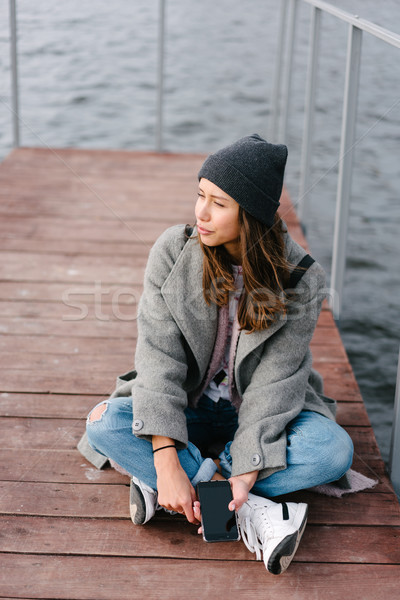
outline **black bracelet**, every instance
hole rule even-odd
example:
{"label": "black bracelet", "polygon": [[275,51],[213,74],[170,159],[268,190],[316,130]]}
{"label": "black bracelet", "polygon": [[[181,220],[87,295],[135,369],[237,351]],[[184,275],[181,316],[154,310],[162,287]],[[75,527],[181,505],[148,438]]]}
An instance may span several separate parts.
{"label": "black bracelet", "polygon": [[153,450],[153,454],[158,451],[166,448],[176,448],[175,444],[173,444],[169,445],[163,446]]}

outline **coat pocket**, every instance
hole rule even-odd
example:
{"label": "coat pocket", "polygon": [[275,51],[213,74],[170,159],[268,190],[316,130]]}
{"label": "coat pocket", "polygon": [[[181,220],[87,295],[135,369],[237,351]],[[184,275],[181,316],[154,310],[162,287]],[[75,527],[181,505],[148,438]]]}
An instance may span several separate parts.
{"label": "coat pocket", "polygon": [[116,388],[110,398],[123,397],[128,397],[132,395],[132,386],[137,374],[136,370],[132,370],[118,376],[116,382]]}
{"label": "coat pocket", "polygon": [[136,370],[132,370],[118,376],[116,384],[117,388],[122,385],[135,379],[137,375],[137,371]]}

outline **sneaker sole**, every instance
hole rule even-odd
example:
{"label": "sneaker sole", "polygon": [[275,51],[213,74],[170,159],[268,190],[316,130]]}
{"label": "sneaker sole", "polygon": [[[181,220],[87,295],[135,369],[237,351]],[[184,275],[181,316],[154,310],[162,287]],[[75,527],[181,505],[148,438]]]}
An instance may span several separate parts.
{"label": "sneaker sole", "polygon": [[145,499],[141,490],[140,487],[131,481],[130,490],[130,514],[132,522],[136,525],[140,525],[146,523],[146,512],[145,508],[146,506]]}
{"label": "sneaker sole", "polygon": [[299,530],[290,535],[286,536],[278,545],[274,550],[268,561],[267,571],[275,575],[279,575],[287,569],[291,562],[296,552],[302,536],[304,532],[307,520],[308,512],[308,507],[307,507],[301,524]]}

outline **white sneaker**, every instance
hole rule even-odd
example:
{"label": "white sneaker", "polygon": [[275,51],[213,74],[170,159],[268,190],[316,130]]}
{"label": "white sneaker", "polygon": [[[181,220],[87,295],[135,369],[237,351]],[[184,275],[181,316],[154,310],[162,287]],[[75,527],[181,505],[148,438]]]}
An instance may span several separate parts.
{"label": "white sneaker", "polygon": [[178,513],[165,509],[158,504],[158,496],[157,491],[154,490],[149,486],[134,476],[132,475],[130,485],[130,514],[132,522],[136,525],[141,525],[146,523],[152,518],[157,510],[164,510],[168,513],[174,515]]}
{"label": "white sneaker", "polygon": [[157,508],[157,492],[136,477],[132,476],[130,484],[130,515],[133,523],[136,525],[144,524],[153,517]]}
{"label": "white sneaker", "polygon": [[276,503],[268,499],[249,493],[248,501],[238,510],[238,521],[243,541],[249,550],[256,553],[257,560],[261,560],[261,549],[266,569],[271,573],[277,575],[286,570],[293,558],[305,528],[308,509],[307,504],[301,503]]}

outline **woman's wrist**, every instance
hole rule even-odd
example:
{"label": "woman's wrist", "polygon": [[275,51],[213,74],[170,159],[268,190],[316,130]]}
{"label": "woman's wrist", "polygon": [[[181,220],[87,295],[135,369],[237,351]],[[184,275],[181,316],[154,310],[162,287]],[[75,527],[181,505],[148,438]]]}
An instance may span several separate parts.
{"label": "woman's wrist", "polygon": [[235,476],[239,479],[240,479],[244,482],[249,486],[249,490],[252,488],[256,481],[258,476],[258,471],[256,470],[254,471],[245,473]]}
{"label": "woman's wrist", "polygon": [[154,465],[157,471],[158,469],[167,470],[170,468],[175,469],[180,463],[177,454],[175,440],[162,436],[153,436],[152,439],[153,453]]}
{"label": "woman's wrist", "polygon": [[163,447],[171,446],[175,446],[175,442],[176,441],[171,438],[163,436],[159,436],[153,435],[152,438],[152,442],[153,452],[154,452]]}
{"label": "woman's wrist", "polygon": [[165,449],[172,448],[176,448],[175,444],[169,444],[164,446],[158,447],[155,449],[153,449],[153,455],[157,452]]}

